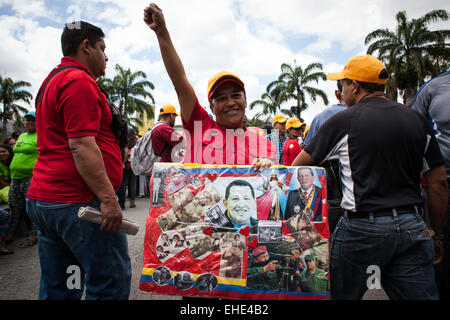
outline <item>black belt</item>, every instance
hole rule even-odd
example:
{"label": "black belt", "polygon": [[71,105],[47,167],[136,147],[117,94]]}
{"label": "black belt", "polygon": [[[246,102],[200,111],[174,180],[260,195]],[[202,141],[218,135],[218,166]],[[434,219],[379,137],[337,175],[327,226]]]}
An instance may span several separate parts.
{"label": "black belt", "polygon": [[386,216],[391,216],[395,217],[397,215],[409,213],[415,213],[420,215],[422,212],[422,207],[419,205],[410,205],[408,206],[403,206],[395,208],[384,209],[372,211],[362,212],[354,212],[345,210],[345,216],[349,218],[366,218]]}

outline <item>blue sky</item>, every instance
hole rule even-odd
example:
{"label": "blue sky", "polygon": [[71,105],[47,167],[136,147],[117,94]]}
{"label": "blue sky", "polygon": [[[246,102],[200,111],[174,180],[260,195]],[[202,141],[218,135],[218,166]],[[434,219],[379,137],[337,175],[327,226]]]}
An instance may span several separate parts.
{"label": "blue sky", "polygon": [[[306,67],[309,63],[318,62],[323,64],[325,73],[339,72],[351,56],[365,53],[364,38],[370,32],[379,28],[395,29],[395,13],[405,9],[411,18],[420,16],[434,9],[450,9],[449,0],[418,1],[414,0],[343,0],[339,1],[323,0],[310,1],[296,0],[191,0],[187,1],[163,0],[156,2],[163,10],[172,39],[184,64],[188,77],[195,89],[201,104],[209,111],[205,95],[207,82],[210,77],[221,70],[228,70],[240,75],[246,85],[248,103],[260,97],[269,83],[279,76],[281,63],[294,63]],[[55,0],[0,0],[0,38],[2,42],[0,49],[0,75],[32,83],[31,93],[35,94],[46,75],[61,60],[60,37],[64,23],[81,19],[100,26],[106,33],[107,54],[109,58],[107,77],[115,76],[114,65],[119,64],[126,68],[144,71],[156,87],[153,93],[157,106],[172,103],[179,109],[177,98],[162,63],[155,35],[143,22],[143,10],[150,2],[141,0],[75,0],[71,1]],[[321,81],[316,85],[327,93],[331,105],[337,102],[334,96],[335,82]],[[303,116],[307,123],[326,106],[318,99]],[[432,24],[431,29],[440,28],[449,29],[450,23]],[[249,118],[260,110],[248,111]]]}

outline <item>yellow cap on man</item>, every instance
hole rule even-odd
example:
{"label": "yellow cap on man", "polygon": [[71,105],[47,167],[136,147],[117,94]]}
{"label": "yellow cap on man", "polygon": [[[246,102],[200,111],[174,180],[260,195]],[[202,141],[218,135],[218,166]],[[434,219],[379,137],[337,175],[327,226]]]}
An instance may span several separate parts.
{"label": "yellow cap on man", "polygon": [[380,60],[370,55],[364,55],[360,56],[356,56],[350,59],[342,71],[338,73],[332,74],[328,74],[327,76],[329,80],[341,80],[346,79],[369,83],[372,83],[382,85],[386,83],[388,78],[388,74],[386,68]]}
{"label": "yellow cap on man", "polygon": [[287,120],[284,115],[280,114],[278,114],[274,116],[273,121],[273,125],[277,124],[275,123],[280,123],[282,124],[286,122]]}
{"label": "yellow cap on man", "polygon": [[160,115],[171,114],[177,114],[175,115],[180,116],[177,112],[174,106],[169,104],[160,108]]}

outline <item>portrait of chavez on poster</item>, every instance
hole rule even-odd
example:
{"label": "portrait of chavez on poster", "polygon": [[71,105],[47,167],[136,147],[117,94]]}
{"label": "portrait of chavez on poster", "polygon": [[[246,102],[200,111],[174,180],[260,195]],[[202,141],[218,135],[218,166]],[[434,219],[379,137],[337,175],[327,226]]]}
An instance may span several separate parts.
{"label": "portrait of chavez on poster", "polygon": [[327,195],[325,169],[314,167],[288,167],[278,166],[258,173],[249,166],[186,165],[167,163],[156,163],[150,183],[150,190],[152,202],[146,224],[144,247],[144,262],[140,285],[140,290],[160,294],[205,297],[218,297],[238,299],[266,299],[319,300],[329,299],[329,232],[327,216]]}

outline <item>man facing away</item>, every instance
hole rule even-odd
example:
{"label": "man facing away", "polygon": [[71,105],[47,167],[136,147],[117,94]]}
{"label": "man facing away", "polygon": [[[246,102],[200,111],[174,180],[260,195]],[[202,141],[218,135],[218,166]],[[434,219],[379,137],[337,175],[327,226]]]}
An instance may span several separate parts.
{"label": "man facing away", "polygon": [[174,129],[176,118],[179,115],[173,105],[166,105],[162,107],[161,106],[158,121],[154,126],[154,128],[152,131],[152,146],[154,151],[156,155],[161,155],[161,158],[159,162],[177,162],[176,160],[181,157],[177,154],[172,154],[173,149],[180,143],[183,141],[183,137],[178,133]]}
{"label": "man facing away", "polygon": [[[36,107],[39,156],[35,166],[33,179],[28,194],[27,209],[31,219],[39,227],[39,253],[41,272],[39,299],[80,299],[86,286],[86,299],[128,299],[130,290],[131,268],[126,235],[118,231],[122,221],[122,212],[116,197],[122,178],[122,162],[119,144],[111,127],[112,115],[105,96],[94,79],[105,74],[107,58],[105,51],[104,33],[101,29],[86,22],[78,22],[65,26],[61,39],[63,57],[60,65],[49,74],[38,93],[42,98]],[[103,218],[101,226],[77,218],[78,209],[87,205],[101,210]],[[71,270],[79,270],[81,286],[72,290],[67,285]],[[59,68],[73,66],[80,69],[67,68],[55,74]]]}
{"label": "man facing away", "polygon": [[[389,75],[381,61],[369,55],[351,58],[342,72],[327,77],[331,80],[342,80],[344,101],[349,108],[337,114],[322,125],[317,134],[294,161],[294,165],[308,165],[319,164],[337,152],[342,166],[343,199],[341,205],[345,212],[339,221],[332,238],[330,249],[331,299],[361,299],[366,290],[370,271],[374,266],[380,269],[380,282],[390,299],[439,299],[434,277],[433,264],[442,260],[439,239],[442,233],[442,226],[447,203],[448,190],[443,159],[433,132],[426,120],[415,112],[384,97],[384,86]],[[427,185],[430,228],[421,217],[423,201],[420,188],[420,180],[423,171]]]}
{"label": "man facing away", "polygon": [[[183,138],[174,128],[177,116],[179,116],[174,106],[169,104],[161,107],[157,123],[154,125],[152,130],[145,134],[151,134],[151,140],[153,152],[161,158],[158,162],[179,162],[182,157],[181,150]],[[154,176],[152,196],[152,204],[156,206],[159,201],[159,188],[162,181],[160,176]],[[149,184],[150,175],[145,178],[148,178],[148,182]]]}
{"label": "man facing away", "polygon": [[230,72],[224,71],[220,72],[210,79],[208,83],[208,98],[212,112],[215,116],[215,121],[210,117],[204,108],[200,106],[196,95],[187,77],[182,63],[172,43],[161,9],[153,3],[144,10],[144,21],[156,34],[164,63],[169,76],[174,86],[178,96],[183,124],[185,131],[191,137],[187,137],[187,152],[185,158],[185,162],[204,164],[215,164],[252,165],[257,171],[271,166],[273,163],[277,163],[276,152],[271,142],[244,127],[244,120],[247,104],[244,83],[238,76]]}

